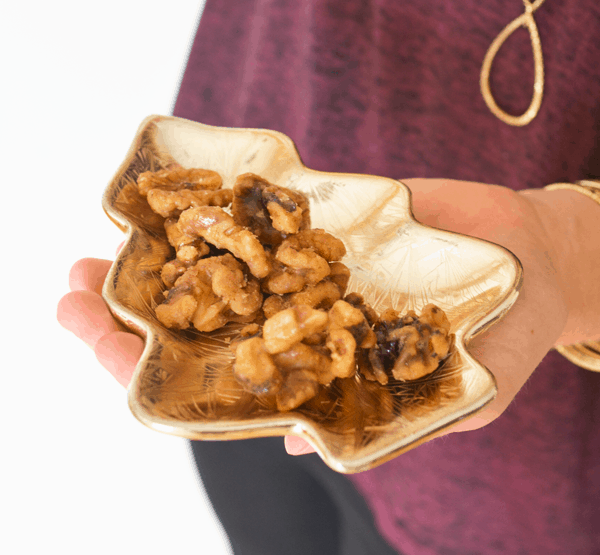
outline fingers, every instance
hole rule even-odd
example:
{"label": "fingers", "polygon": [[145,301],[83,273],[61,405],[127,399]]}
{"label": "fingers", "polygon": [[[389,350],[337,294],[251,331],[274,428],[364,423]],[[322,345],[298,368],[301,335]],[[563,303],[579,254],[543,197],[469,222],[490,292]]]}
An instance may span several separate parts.
{"label": "fingers", "polygon": [[106,334],[97,341],[95,348],[95,353],[98,360],[115,378],[122,386],[127,387],[131,379],[136,366],[141,356],[144,349],[144,341],[139,337],[133,334],[119,331]]}
{"label": "fingers", "polygon": [[[101,295],[103,285],[113,261],[101,259],[89,258],[85,258],[76,262],[71,269],[69,275],[69,286],[72,291],[92,291]],[[121,242],[116,250],[116,256],[121,250],[125,242]]]}
{"label": "fingers", "polygon": [[[67,294],[59,301],[57,315],[58,322],[94,349],[97,359],[115,378],[120,384],[126,387],[130,381],[144,348],[144,341],[136,335],[122,331],[101,296],[102,287],[113,261],[90,258],[86,258],[74,263],[69,275],[69,285],[72,292]],[[124,243],[117,248],[118,255]]]}
{"label": "fingers", "polygon": [[81,339],[91,347],[95,347],[98,340],[107,334],[118,331],[118,326],[105,303],[99,294],[89,291],[79,290],[66,294],[58,303],[57,318],[60,324]]}
{"label": "fingers", "polygon": [[315,452],[315,449],[308,443],[305,440],[295,436],[285,436],[284,442],[287,453],[291,455],[301,455]]}
{"label": "fingers", "polygon": [[71,269],[69,275],[69,286],[72,291],[89,291],[101,294],[103,285],[113,261],[90,258],[85,258],[76,262]]}
{"label": "fingers", "polygon": [[118,325],[100,295],[91,291],[78,290],[67,294],[60,301],[58,306],[57,317],[61,325],[73,333],[94,349],[97,359],[115,378],[122,385],[126,387],[130,381],[137,363],[144,349],[144,341],[136,335],[118,330]]}

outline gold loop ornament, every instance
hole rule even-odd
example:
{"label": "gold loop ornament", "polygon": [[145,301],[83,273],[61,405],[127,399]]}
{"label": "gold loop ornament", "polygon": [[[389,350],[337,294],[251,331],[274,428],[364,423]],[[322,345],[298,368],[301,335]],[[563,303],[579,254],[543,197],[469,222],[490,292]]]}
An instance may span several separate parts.
{"label": "gold loop ornament", "polygon": [[[544,85],[544,76],[543,57],[540,38],[533,14],[542,4],[546,0],[537,0],[533,3],[528,0],[523,0],[525,12],[506,26],[491,44],[484,58],[481,71],[480,82],[481,91],[486,104],[492,113],[502,121],[513,126],[525,126],[535,118],[541,105]],[[521,116],[512,116],[501,109],[497,104],[490,90],[489,80],[492,63],[501,46],[515,30],[522,26],[526,27],[530,35],[533,53],[535,74],[534,78],[533,95],[531,102],[527,110]]]}

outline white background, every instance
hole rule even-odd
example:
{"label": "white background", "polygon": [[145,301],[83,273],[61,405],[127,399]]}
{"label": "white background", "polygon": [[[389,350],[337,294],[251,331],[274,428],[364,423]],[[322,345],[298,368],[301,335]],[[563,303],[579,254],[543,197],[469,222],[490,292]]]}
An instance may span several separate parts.
{"label": "white background", "polygon": [[1,392],[2,440],[0,496],[4,514],[0,539],[0,552],[12,555],[57,552],[63,554],[100,554],[231,553],[194,471],[187,441],[148,430],[128,410],[125,390],[98,364],[92,351],[56,323],[56,304],[68,290],[68,271],[74,262],[82,257],[112,258],[123,236],[101,209],[101,194],[123,158],[139,124],[149,114],[170,114],[203,0],[105,0],[101,2],[35,0],[4,5],[0,19],[0,50],[2,58],[2,145],[2,228],[5,252],[1,275],[3,298],[3,387]]}

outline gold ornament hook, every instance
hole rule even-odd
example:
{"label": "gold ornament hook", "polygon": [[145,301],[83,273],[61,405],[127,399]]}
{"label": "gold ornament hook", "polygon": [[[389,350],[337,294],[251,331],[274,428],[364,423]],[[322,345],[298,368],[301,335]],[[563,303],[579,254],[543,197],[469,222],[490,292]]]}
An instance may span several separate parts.
{"label": "gold ornament hook", "polygon": [[[513,126],[525,126],[535,118],[541,105],[544,86],[544,77],[543,56],[540,38],[533,14],[546,0],[537,0],[533,3],[528,0],[523,0],[525,12],[511,22],[503,29],[492,43],[486,53],[482,66],[480,78],[480,85],[483,98],[491,112],[502,121]],[[512,116],[501,109],[497,104],[491,92],[489,82],[491,68],[494,58],[502,45],[514,31],[522,26],[526,27],[530,36],[533,53],[535,74],[532,100],[527,110],[521,116]]]}

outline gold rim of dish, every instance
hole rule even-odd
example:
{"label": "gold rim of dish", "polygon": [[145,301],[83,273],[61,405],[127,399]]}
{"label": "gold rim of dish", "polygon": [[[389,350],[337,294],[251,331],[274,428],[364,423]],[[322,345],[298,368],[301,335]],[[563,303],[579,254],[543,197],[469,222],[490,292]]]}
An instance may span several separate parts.
{"label": "gold rim of dish", "polygon": [[[102,203],[107,216],[126,234],[126,242],[109,271],[102,294],[113,314],[131,330],[145,339],[145,347],[128,389],[129,406],[135,417],[151,429],[191,439],[225,439],[293,435],[307,439],[330,468],[348,474],[373,468],[422,443],[453,424],[479,411],[495,397],[497,390],[492,373],[469,354],[466,345],[475,336],[501,318],[516,301],[522,282],[522,267],[518,259],[506,249],[495,244],[454,233],[438,230],[417,222],[412,214],[410,189],[398,181],[375,176],[318,172],[304,166],[290,137],[271,130],[219,128],[168,116],[150,116],[143,121],[122,163],[104,193]],[[146,171],[154,158],[163,165],[176,162],[184,166],[221,170],[225,186],[231,186],[235,176],[250,170],[279,185],[299,189],[309,196],[315,227],[324,227],[345,242],[350,254],[344,260],[357,277],[352,285],[367,292],[385,307],[396,301],[417,309],[430,301],[449,311],[455,337],[453,369],[461,379],[461,396],[428,412],[394,418],[387,431],[377,434],[364,445],[338,434],[298,412],[263,414],[254,417],[192,418],[184,410],[179,418],[159,412],[157,400],[196,395],[193,383],[183,381],[174,394],[173,371],[162,384],[157,359],[170,349],[184,348],[154,320],[123,300],[133,298],[140,283],[135,261],[144,259],[144,254],[164,249],[160,237],[126,210],[132,210],[123,199],[135,172]],[[399,274],[387,270],[387,248]],[[460,313],[448,304],[448,299],[460,299]],[[413,291],[424,283],[430,284],[426,293]],[[394,290],[384,284],[394,279]],[[206,339],[204,334],[196,334],[200,343]],[[184,369],[189,360],[185,358],[179,367]],[[367,186],[370,196],[360,196]],[[206,337],[207,346],[216,340]],[[408,248],[420,244],[420,249]]]}

